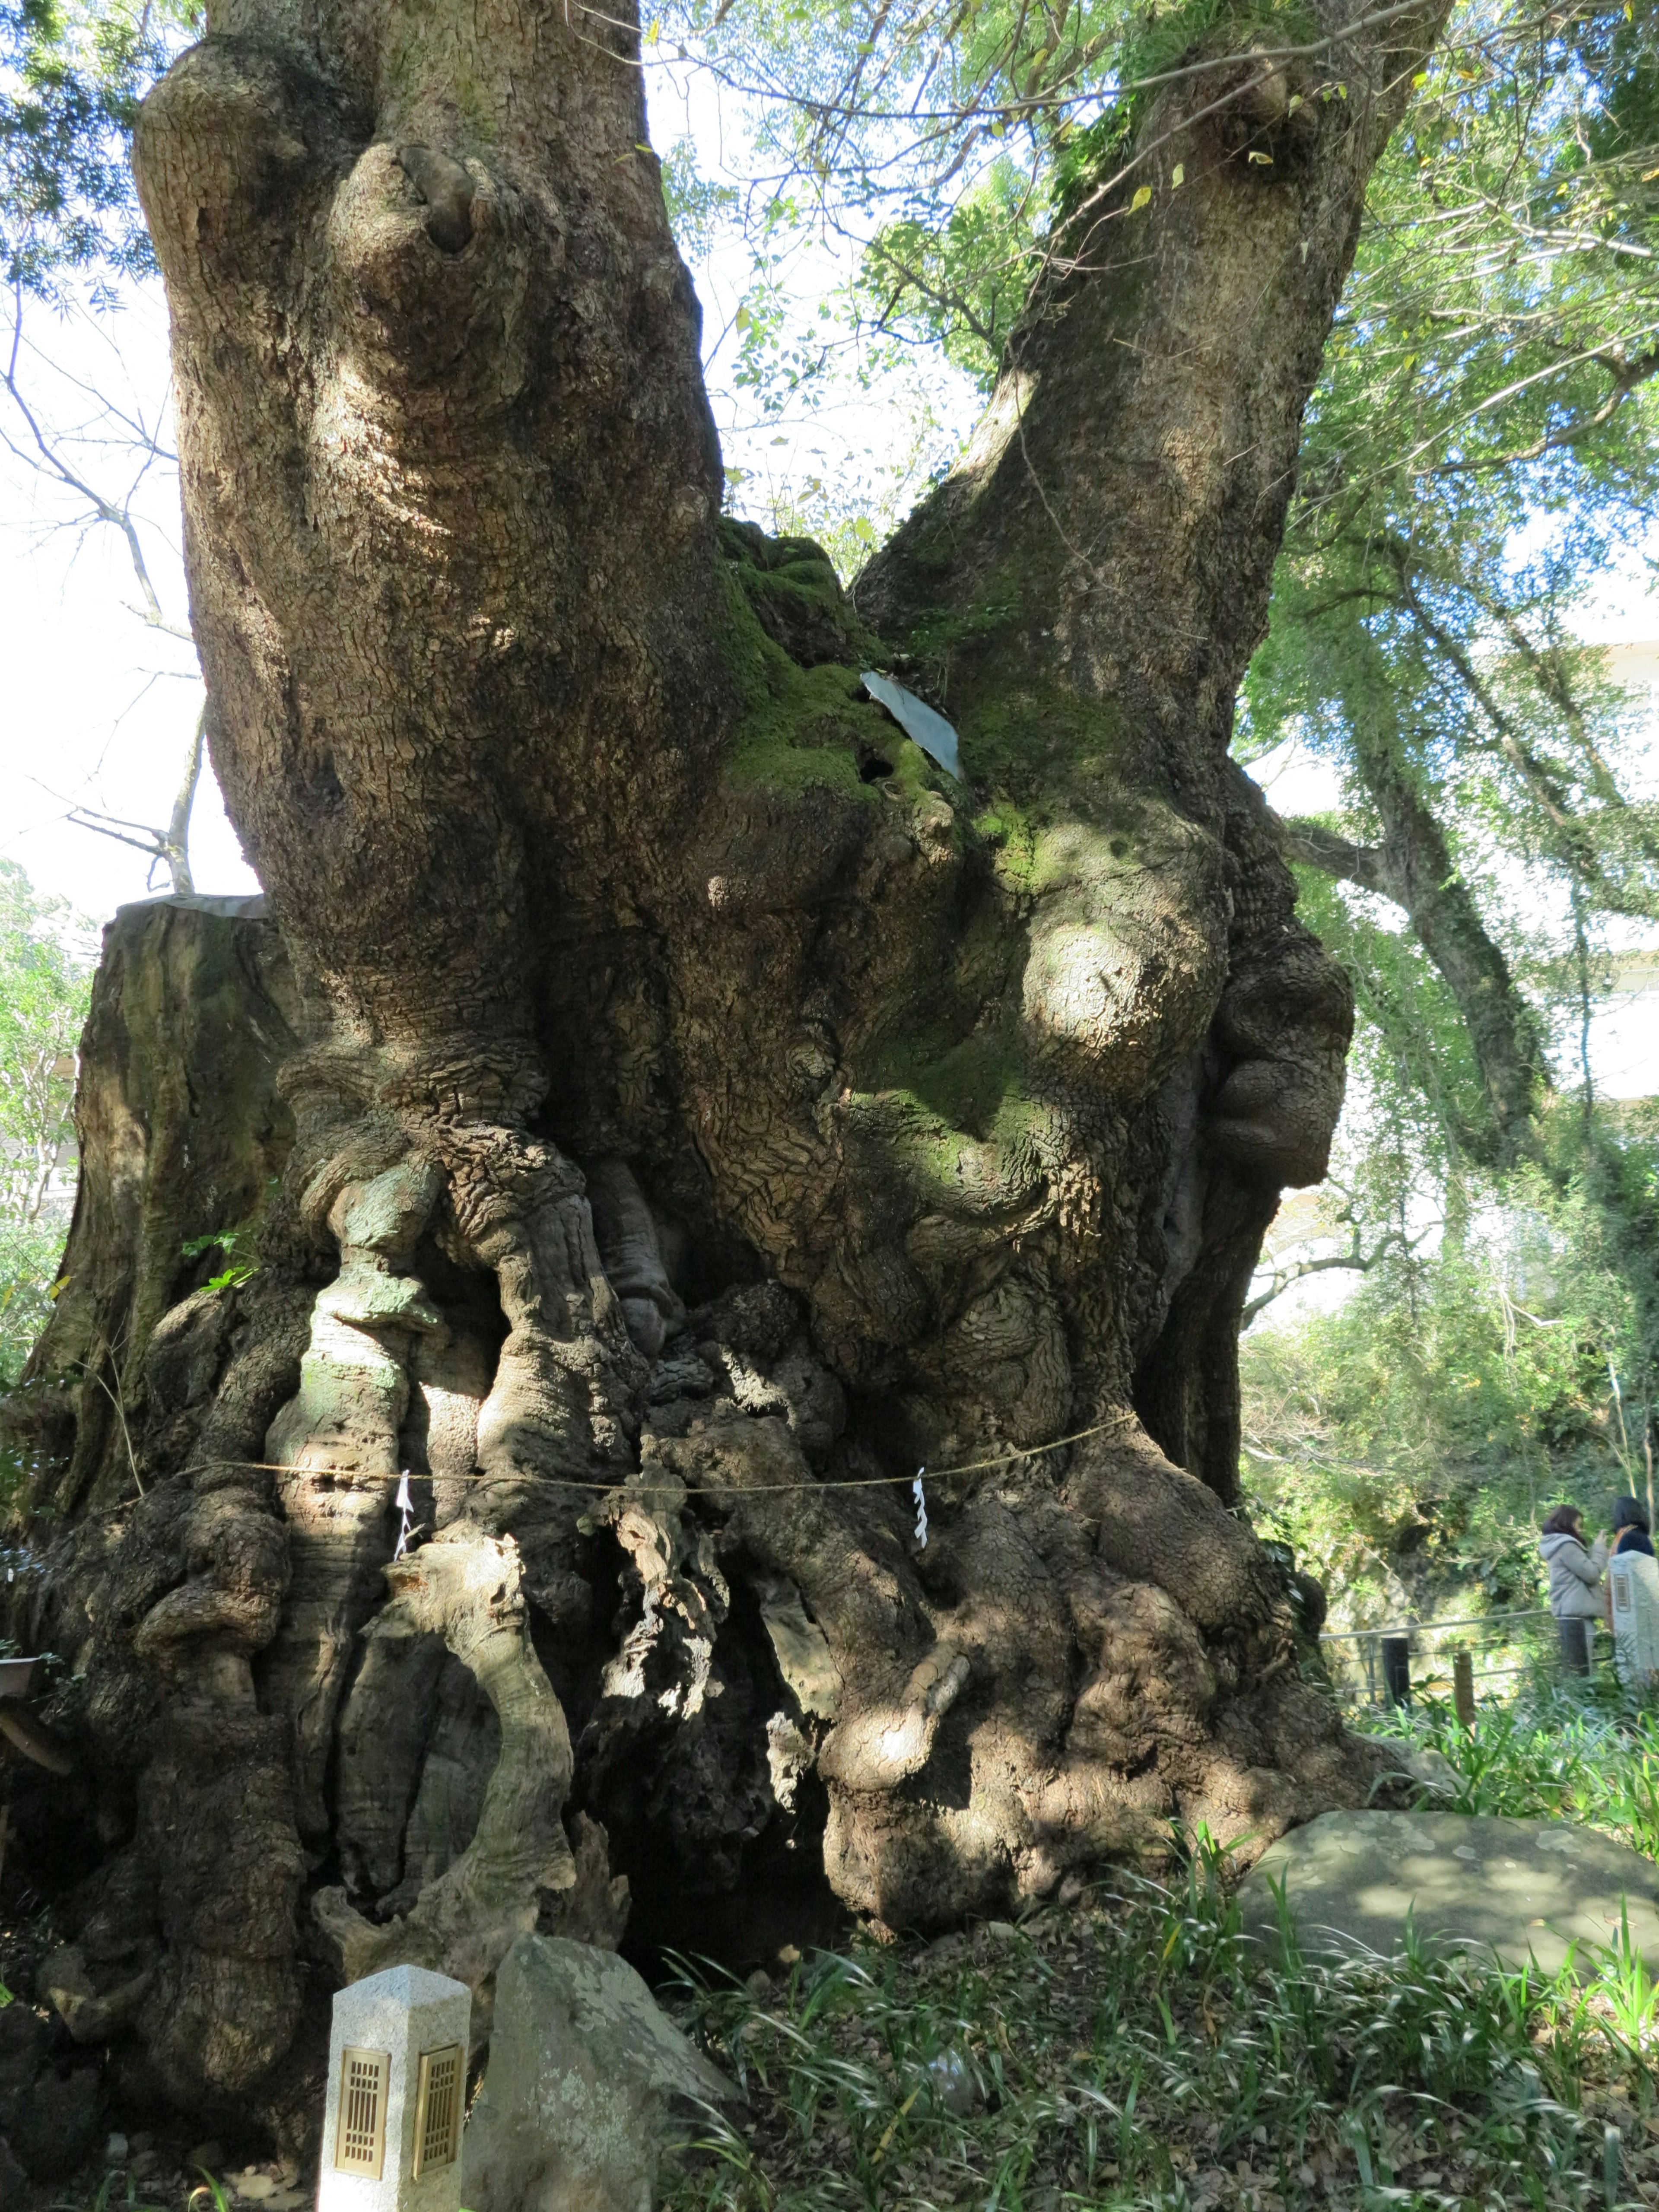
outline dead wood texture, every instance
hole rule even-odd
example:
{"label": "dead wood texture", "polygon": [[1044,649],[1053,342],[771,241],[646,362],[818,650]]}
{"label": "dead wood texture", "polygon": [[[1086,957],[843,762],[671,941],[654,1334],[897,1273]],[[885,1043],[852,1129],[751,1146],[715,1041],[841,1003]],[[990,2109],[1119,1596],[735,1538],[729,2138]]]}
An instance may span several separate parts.
{"label": "dead wood texture", "polygon": [[[333,1978],[406,1957],[489,1984],[512,1934],[537,1923],[590,1938],[684,1934],[701,1901],[763,1899],[810,1865],[854,1908],[908,1926],[1002,1909],[1182,1820],[1259,1837],[1364,1791],[1370,1772],[1298,1674],[1282,1582],[1236,1516],[1237,1313],[1279,1187],[1322,1175],[1352,1017],[1345,983],[1303,928],[1260,797],[1227,761],[1233,695],[1263,620],[1306,398],[1353,245],[1364,181],[1437,26],[1437,9],[1299,8],[1291,59],[1227,30],[1144,111],[1128,180],[1078,195],[969,454],[843,599],[817,550],[720,520],[720,461],[699,374],[698,313],[647,151],[631,10],[227,0],[143,110],[136,165],[172,308],[189,569],[216,772],[270,899],[269,916],[173,900],[123,915],[100,976],[81,1098],[85,1175],[64,1292],[25,1396],[40,1459],[15,1631],[73,1661],[43,1716],[76,1760],[81,1884],[63,1907],[112,2031],[181,2102],[295,2111],[307,2002]],[[890,668],[957,723],[967,781],[945,777],[860,690],[868,665]],[[904,1485],[931,1466],[924,1547]],[[407,1471],[413,1541],[394,1559]]]}

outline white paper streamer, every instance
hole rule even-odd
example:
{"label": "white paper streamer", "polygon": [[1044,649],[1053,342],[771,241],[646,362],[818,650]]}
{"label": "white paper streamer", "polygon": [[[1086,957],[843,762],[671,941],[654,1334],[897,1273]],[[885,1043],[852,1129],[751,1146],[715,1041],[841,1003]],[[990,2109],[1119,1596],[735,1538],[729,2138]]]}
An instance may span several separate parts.
{"label": "white paper streamer", "polygon": [[915,1535],[918,1546],[925,1549],[927,1540],[927,1519],[923,1480],[925,1466],[919,1468],[913,1482],[913,1496],[917,1515]]}
{"label": "white paper streamer", "polygon": [[401,1516],[400,1528],[393,1559],[401,1559],[406,1553],[412,1524],[412,1502],[410,1491],[408,1472],[400,1474],[395,1503]]}

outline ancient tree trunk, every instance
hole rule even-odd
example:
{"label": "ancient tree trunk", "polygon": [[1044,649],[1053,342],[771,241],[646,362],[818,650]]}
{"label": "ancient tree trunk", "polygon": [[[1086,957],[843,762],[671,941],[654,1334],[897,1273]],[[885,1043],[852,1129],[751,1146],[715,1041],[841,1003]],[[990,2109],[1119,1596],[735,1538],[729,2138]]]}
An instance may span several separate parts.
{"label": "ancient tree trunk", "polygon": [[[27,1629],[76,1662],[46,1717],[76,1759],[91,1881],[69,1906],[96,1982],[111,1920],[125,1928],[131,2039],[180,2100],[293,2100],[309,1961],[336,1975],[405,1957],[489,1982],[512,1932],[538,1923],[615,1942],[631,1890],[647,1932],[684,1929],[693,1899],[759,1889],[818,1863],[848,1905],[913,1926],[1000,1908],[1182,1818],[1256,1837],[1364,1791],[1368,1770],[1298,1674],[1281,1583],[1236,1517],[1237,1314],[1279,1187],[1322,1174],[1351,1016],[1345,986],[1304,931],[1259,799],[1226,760],[1233,692],[1261,626],[1305,399],[1352,246],[1363,187],[1437,17],[1316,5],[1328,43],[1279,63],[1237,46],[1148,106],[1128,181],[1080,199],[1038,284],[975,450],[844,601],[817,549],[724,523],[691,296],[645,138],[631,14],[440,4],[415,16],[230,0],[144,106],[137,169],[172,303],[190,575],[216,767],[273,919],[160,907],[117,927],[93,1024],[85,1195],[57,1323],[36,1360],[42,1573],[26,1582]],[[966,781],[946,778],[860,690],[867,665],[890,665],[956,720]],[[213,1080],[202,992],[230,965],[243,975],[236,1084]],[[122,1032],[122,973],[142,939],[151,992],[179,985],[179,1014]],[[253,1221],[258,1273],[238,1283],[181,1245]],[[104,1132],[106,1091],[143,1127],[129,1159]],[[165,1063],[187,1080],[147,1116],[131,1103]],[[907,1483],[929,1465],[925,1546]]]}

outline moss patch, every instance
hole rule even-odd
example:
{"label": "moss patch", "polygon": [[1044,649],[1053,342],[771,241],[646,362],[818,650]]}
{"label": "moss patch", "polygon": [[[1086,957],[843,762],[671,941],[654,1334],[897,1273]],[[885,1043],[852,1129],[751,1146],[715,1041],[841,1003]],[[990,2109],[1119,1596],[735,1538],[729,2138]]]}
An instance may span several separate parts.
{"label": "moss patch", "polygon": [[771,538],[754,525],[723,516],[717,524],[717,545],[765,633],[800,666],[811,667],[824,662],[866,665],[879,647],[860,622],[825,551],[812,540],[803,538]]}
{"label": "moss patch", "polygon": [[875,804],[883,784],[896,784],[911,801],[949,784],[885,712],[863,695],[860,668],[829,660],[804,667],[780,646],[763,625],[740,571],[727,568],[727,616],[721,632],[721,650],[744,705],[726,762],[726,779],[736,787],[757,786],[787,794],[819,787]]}
{"label": "moss patch", "polygon": [[958,724],[964,765],[974,786],[1040,821],[1058,805],[1100,823],[1122,781],[1124,732],[1115,707],[1046,685],[1030,690],[1000,690],[965,709]]}
{"label": "moss patch", "polygon": [[981,1139],[991,1136],[1006,1102],[1021,1084],[1021,1054],[1017,1028],[1011,1018],[953,1042],[934,1036],[911,1039],[889,1038],[872,1057],[868,1078],[872,1090],[901,1093],[914,1100],[918,1108]]}

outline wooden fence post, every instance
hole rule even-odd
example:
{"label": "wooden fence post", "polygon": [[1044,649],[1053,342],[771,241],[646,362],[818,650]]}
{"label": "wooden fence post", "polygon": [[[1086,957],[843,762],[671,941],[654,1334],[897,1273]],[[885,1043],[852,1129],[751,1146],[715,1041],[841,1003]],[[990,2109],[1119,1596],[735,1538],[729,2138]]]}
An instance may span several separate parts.
{"label": "wooden fence post", "polygon": [[1472,1655],[1465,1649],[1455,1652],[1453,1662],[1453,1685],[1454,1704],[1456,1720],[1467,1729],[1473,1730],[1475,1716]]}

